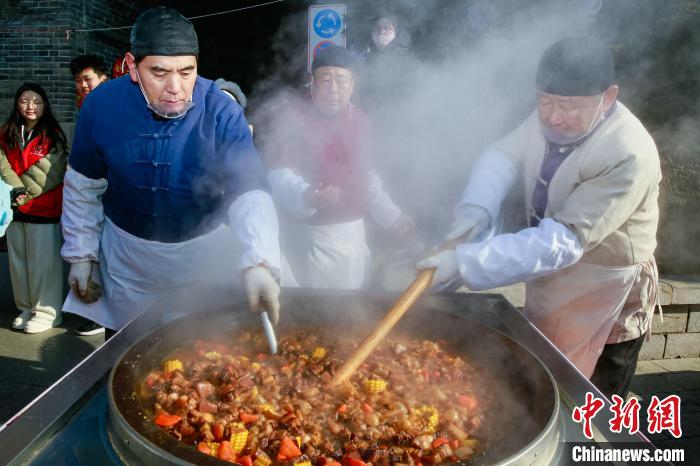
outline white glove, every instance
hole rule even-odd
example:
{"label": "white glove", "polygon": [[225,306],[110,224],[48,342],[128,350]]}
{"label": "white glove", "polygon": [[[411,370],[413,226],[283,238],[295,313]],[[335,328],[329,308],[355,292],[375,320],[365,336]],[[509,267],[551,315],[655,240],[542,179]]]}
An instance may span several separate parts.
{"label": "white glove", "polygon": [[490,225],[491,221],[490,215],[485,208],[475,205],[461,205],[458,210],[455,218],[445,239],[447,241],[460,240],[460,242],[468,242],[476,237],[486,229]]}
{"label": "white glove", "polygon": [[247,294],[250,309],[254,312],[260,312],[267,310],[269,313],[273,324],[276,325],[279,319],[279,310],[280,306],[279,301],[280,288],[277,282],[267,268],[263,266],[256,266],[246,270],[243,277],[244,286]]}
{"label": "white glove", "polygon": [[445,250],[435,255],[423,260],[417,264],[418,270],[435,268],[436,270],[431,286],[436,286],[441,289],[454,282],[457,278],[461,278],[458,266],[456,254],[455,250]]}
{"label": "white glove", "polygon": [[80,262],[72,263],[70,269],[68,279],[68,283],[71,289],[81,298],[85,298],[87,294],[88,282],[92,269],[92,261],[84,261]]}

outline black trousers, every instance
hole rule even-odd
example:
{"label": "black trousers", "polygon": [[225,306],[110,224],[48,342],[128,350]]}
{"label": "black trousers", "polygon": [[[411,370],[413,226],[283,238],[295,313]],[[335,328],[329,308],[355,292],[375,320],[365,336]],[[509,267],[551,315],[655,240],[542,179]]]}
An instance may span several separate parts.
{"label": "black trousers", "polygon": [[637,339],[615,344],[609,344],[605,345],[602,353],[598,360],[591,378],[591,382],[599,388],[601,392],[609,398],[615,393],[625,400],[628,393],[631,382],[636,370],[638,357],[646,335],[643,335]]}

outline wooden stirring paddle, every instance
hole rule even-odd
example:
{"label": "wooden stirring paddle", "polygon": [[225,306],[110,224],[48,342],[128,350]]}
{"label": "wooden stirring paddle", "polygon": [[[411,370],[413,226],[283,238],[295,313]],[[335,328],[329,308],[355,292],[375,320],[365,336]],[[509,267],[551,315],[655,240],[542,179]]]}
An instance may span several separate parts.
{"label": "wooden stirring paddle", "polygon": [[365,360],[405,313],[416,301],[430,285],[433,279],[436,269],[422,269],[415,279],[401,295],[384,318],[368,337],[364,341],[336,373],[334,377],[329,383],[329,387],[335,387],[346,381]]}

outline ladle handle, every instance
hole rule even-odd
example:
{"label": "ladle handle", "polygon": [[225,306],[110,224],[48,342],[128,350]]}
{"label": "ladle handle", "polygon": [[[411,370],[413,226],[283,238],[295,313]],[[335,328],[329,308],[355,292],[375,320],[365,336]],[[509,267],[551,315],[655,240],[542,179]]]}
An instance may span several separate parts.
{"label": "ladle handle", "polygon": [[267,311],[262,311],[260,315],[264,331],[270,350],[270,354],[277,354],[277,341],[275,333],[274,328],[269,318]]}
{"label": "ladle handle", "polygon": [[437,269],[424,269],[419,272],[414,280],[409,286],[401,295],[384,318],[368,337],[367,337],[340,369],[336,372],[335,377],[330,381],[329,386],[334,387],[342,383],[350,377],[365,360],[405,313],[431,284],[436,270]]}

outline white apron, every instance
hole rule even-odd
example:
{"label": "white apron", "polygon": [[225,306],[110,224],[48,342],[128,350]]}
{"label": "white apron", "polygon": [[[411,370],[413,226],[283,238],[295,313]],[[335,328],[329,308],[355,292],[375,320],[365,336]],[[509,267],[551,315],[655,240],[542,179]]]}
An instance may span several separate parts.
{"label": "white apron", "polygon": [[629,295],[643,268],[641,264],[629,266],[604,266],[579,262],[572,266],[555,273],[528,282],[524,314],[587,378],[591,377],[599,357]]}
{"label": "white apron", "polygon": [[[232,289],[240,289],[240,275],[236,268],[238,257],[234,236],[229,227],[223,224],[207,234],[180,243],[163,243],[139,238],[121,229],[106,218],[103,229],[100,250],[100,270],[93,270],[93,277],[102,287],[103,295],[96,303],[84,304],[71,290],[64,304],[64,311],[80,315],[112,329],[119,329],[156,303],[160,304],[171,303],[183,312],[196,309],[205,299],[208,306],[223,306],[230,302]],[[187,290],[206,289],[205,296]]]}
{"label": "white apron", "polygon": [[311,225],[296,223],[285,224],[281,235],[283,258],[282,285],[315,288],[357,289],[363,286],[368,275],[369,259],[369,251],[366,243],[364,219],[332,225]]}

